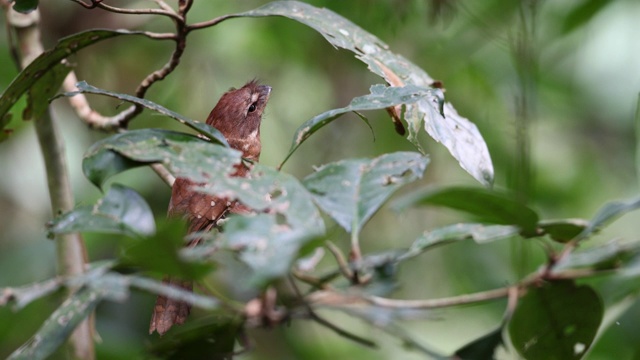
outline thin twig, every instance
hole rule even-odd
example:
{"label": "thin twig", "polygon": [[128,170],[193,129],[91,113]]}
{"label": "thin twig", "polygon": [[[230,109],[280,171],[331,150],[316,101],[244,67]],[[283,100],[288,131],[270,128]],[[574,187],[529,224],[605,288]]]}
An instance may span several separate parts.
{"label": "thin twig", "polygon": [[344,256],[338,247],[330,241],[328,239],[325,243],[325,245],[335,258],[339,268],[340,272],[348,279],[352,281],[354,275],[349,266]]}
{"label": "thin twig", "polygon": [[[69,103],[79,118],[90,126],[91,128],[109,131],[114,131],[119,128],[121,123],[129,113],[133,110],[133,105],[115,116],[109,117],[104,116],[93,109],[91,107],[85,95],[81,93],[77,93],[76,95],[68,98]],[[71,71],[64,80],[63,85],[64,92],[78,92],[76,85],[78,81],[74,71]]]}
{"label": "thin twig", "polygon": [[151,165],[152,170],[168,185],[172,187],[175,181],[175,176],[168,171],[162,164],[156,163]]}
{"label": "thin twig", "polygon": [[373,347],[377,347],[374,342],[349,332],[339,327],[319,316],[311,307],[308,303],[304,301],[304,298],[300,290],[295,283],[291,276],[288,277],[289,281],[296,295],[303,303],[308,315],[310,319],[315,321],[319,324],[326,327],[341,336],[365,346],[375,348]]}
{"label": "thin twig", "polygon": [[482,302],[502,298],[507,296],[511,287],[506,287],[497,289],[470,294],[466,294],[453,297],[427,300],[403,300],[391,299],[375,296],[366,297],[363,299],[373,305],[387,308],[408,309],[430,309],[455,306]]}
{"label": "thin twig", "polygon": [[85,8],[88,9],[92,9],[96,7],[102,0],[91,0],[91,3],[88,4],[81,0],[70,0],[72,1],[79,4]]}
{"label": "thin twig", "polygon": [[536,286],[545,281],[576,279],[588,277],[610,275],[618,270],[574,269],[569,269],[558,273],[550,273],[543,271],[532,274],[516,284],[501,288],[469,294],[460,295],[446,298],[422,300],[408,300],[392,299],[375,296],[366,296],[358,294],[345,294],[328,290],[318,291],[307,296],[307,300],[312,304],[320,305],[335,306],[361,305],[368,304],[386,308],[423,310],[472,304],[498,299],[510,296],[517,289],[518,296],[522,296],[526,293],[526,289]]}
{"label": "thin twig", "polygon": [[239,16],[235,14],[230,14],[226,15],[220,16],[219,17],[206,21],[193,24],[187,26],[187,31],[189,32],[193,30],[196,30],[214,26],[228,19],[229,19],[237,17]]}
{"label": "thin twig", "polygon": [[120,8],[104,4],[105,3],[98,3],[97,7],[111,12],[124,14],[145,15],[160,15],[170,17],[172,20],[182,22],[183,20],[179,15],[174,12],[163,9],[132,9]]}
{"label": "thin twig", "polygon": [[190,9],[193,3],[193,0],[179,0],[179,11],[178,11],[185,19],[187,13]]}
{"label": "thin twig", "polygon": [[174,9],[167,4],[167,3],[162,0],[150,0],[156,3],[160,8],[168,12],[170,12],[177,15],[177,14]]}
{"label": "thin twig", "polygon": [[365,346],[373,348],[377,347],[376,343],[371,340],[367,339],[351,333],[318,316],[314,311],[309,313],[311,319],[315,321],[319,324],[324,326],[330,329],[339,335],[353,341]]}

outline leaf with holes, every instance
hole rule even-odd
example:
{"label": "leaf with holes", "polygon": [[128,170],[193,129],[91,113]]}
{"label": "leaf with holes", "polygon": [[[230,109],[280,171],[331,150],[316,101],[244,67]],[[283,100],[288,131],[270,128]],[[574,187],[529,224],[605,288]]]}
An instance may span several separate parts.
{"label": "leaf with holes", "polygon": [[252,269],[251,285],[260,287],[265,285],[271,280],[283,277],[289,272],[291,265],[304,245],[321,235],[303,227],[291,227],[287,224],[279,222],[277,215],[262,213],[251,217],[230,215],[224,226],[224,231],[221,235],[221,247],[237,252],[240,259]]}
{"label": "leaf with holes", "polygon": [[[248,17],[281,16],[297,21],[310,27],[317,31],[330,43],[336,47],[348,50],[354,53],[358,59],[366,63],[371,71],[385,79],[391,85],[397,87],[412,85],[423,88],[431,88],[435,81],[423,70],[405,58],[390,51],[385,43],[348,20],[325,8],[318,8],[305,3],[294,1],[276,1],[250,11],[236,14],[229,17]],[[484,185],[490,185],[493,181],[494,172],[487,146],[476,126],[467,119],[459,115],[450,103],[445,103],[442,112],[428,97],[414,103],[406,105],[405,119],[409,129],[408,139],[417,147],[422,149],[417,137],[422,127],[435,140],[443,144],[466,171]]]}
{"label": "leaf with holes", "polygon": [[287,226],[297,229],[303,228],[312,236],[318,236],[324,233],[324,225],[319,212],[313,202],[312,196],[295,177],[260,164],[255,164],[249,175],[243,178],[235,177],[226,177],[210,182],[196,189],[202,192],[230,199],[238,200],[247,206],[258,211],[267,211],[271,213],[277,213],[285,216]]}
{"label": "leaf with holes", "polygon": [[241,162],[241,153],[228,147],[224,147],[185,133],[154,129],[141,129],[115,135],[100,141],[91,146],[85,154],[83,161],[83,170],[88,179],[99,187],[111,176],[131,168],[156,163],[163,163],[173,175],[192,179],[197,182],[212,181],[217,178],[227,178],[233,171],[233,166]]}
{"label": "leaf with holes", "polygon": [[602,301],[596,292],[586,285],[578,286],[572,281],[551,281],[537,288],[530,288],[524,297],[520,299],[509,324],[509,332],[512,342],[518,353],[526,359],[562,360],[582,358],[590,346],[596,334],[603,316],[604,308]]}
{"label": "leaf with holes", "polygon": [[359,232],[364,225],[389,197],[402,186],[421,178],[429,161],[428,157],[412,152],[397,152],[370,159],[350,159],[324,165],[303,180],[303,184],[313,195],[315,201],[321,209],[334,219],[344,230]]}
{"label": "leaf with holes", "polygon": [[55,311],[50,316],[32,338],[11,354],[7,359],[17,360],[20,359],[46,359],[65,342],[67,338],[80,322],[84,320],[94,310],[97,305],[105,296],[105,292],[103,289],[86,287],[79,290],[69,298]]}

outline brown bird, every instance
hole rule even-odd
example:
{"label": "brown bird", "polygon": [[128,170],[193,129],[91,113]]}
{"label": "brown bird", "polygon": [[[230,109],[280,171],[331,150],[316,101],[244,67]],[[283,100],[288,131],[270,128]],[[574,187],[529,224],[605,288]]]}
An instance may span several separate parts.
{"label": "brown bird", "polygon": [[[261,150],[260,131],[261,118],[271,91],[271,87],[259,84],[256,80],[249,82],[240,89],[231,89],[222,96],[207,118],[206,123],[218,129],[225,137],[232,148],[242,151],[244,158],[254,162],[258,162]],[[182,216],[188,221],[188,233],[210,231],[218,225],[218,221],[228,213],[246,213],[248,209],[236,202],[195,191],[192,187],[204,184],[195,183],[185,178],[177,178],[172,188],[172,194],[168,211],[168,216]],[[156,331],[161,335],[165,333],[175,324],[183,324],[190,311],[190,307],[188,303],[171,299],[164,296],[158,296],[155,305],[149,329],[150,334]],[[191,291],[193,287],[192,282],[174,278],[166,277],[162,282]],[[246,175],[250,169],[248,164],[243,163],[236,165],[233,176],[242,177]],[[198,245],[199,239],[191,241],[188,246]]]}

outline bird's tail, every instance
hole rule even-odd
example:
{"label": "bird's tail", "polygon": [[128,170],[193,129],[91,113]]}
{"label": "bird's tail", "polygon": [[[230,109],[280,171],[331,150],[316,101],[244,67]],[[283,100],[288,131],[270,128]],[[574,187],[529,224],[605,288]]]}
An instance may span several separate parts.
{"label": "bird's tail", "polygon": [[[150,324],[149,333],[151,334],[156,330],[161,336],[165,333],[175,324],[183,324],[189,314],[191,306],[187,303],[182,301],[176,300],[161,295],[157,297]],[[162,282],[185,290],[192,291],[193,287],[192,281],[187,281],[169,277],[165,277]]]}

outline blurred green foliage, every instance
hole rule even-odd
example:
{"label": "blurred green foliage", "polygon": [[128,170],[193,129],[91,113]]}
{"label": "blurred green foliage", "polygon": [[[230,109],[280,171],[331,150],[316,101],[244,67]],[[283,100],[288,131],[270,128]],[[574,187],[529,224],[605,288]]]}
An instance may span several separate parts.
{"label": "blurred green foliage", "polygon": [[[447,100],[478,126],[487,143],[496,169],[496,186],[517,190],[517,176],[529,177],[528,204],[547,218],[591,218],[605,201],[637,195],[634,112],[640,84],[639,61],[640,5],[634,0],[550,2],[535,1],[392,0],[366,1],[316,1],[308,3],[335,11],[370,32],[444,83]],[[187,117],[203,120],[222,92],[256,77],[274,88],[262,127],[263,149],[261,163],[276,166],[287,154],[295,129],[305,121],[330,108],[342,107],[380,81],[348,52],[335,50],[314,31],[284,18],[234,19],[190,35],[186,52],[177,70],[149,91],[147,98]],[[17,286],[50,278],[54,273],[53,245],[46,237],[44,225],[50,218],[45,177],[31,124],[13,116],[11,137],[0,144],[0,286]],[[485,290],[510,284],[545,260],[540,247],[499,242],[481,245],[467,241],[441,247],[402,264],[399,270],[400,285],[393,296],[404,299],[428,299]],[[380,343],[380,350],[362,348],[311,322],[294,322],[290,327],[250,331],[254,351],[240,355],[239,359],[422,358],[418,352],[407,351],[398,340],[342,313],[326,312],[327,319]],[[312,172],[312,166],[346,158],[371,157],[393,151],[412,150],[410,143],[395,133],[385,111],[367,114],[376,135],[373,142],[369,129],[354,115],[348,115],[313,135],[287,163],[286,170],[300,178]],[[146,74],[164,65],[172,49],[167,43],[141,38],[109,40],[81,51],[71,59],[79,79],[101,88],[131,94]],[[418,342],[429,344],[439,352],[448,354],[493,330],[501,320],[504,301],[470,307],[428,312],[424,318],[406,322],[406,328]],[[97,307],[98,358],[136,358],[144,348],[153,295],[135,291],[124,303],[104,302]],[[591,281],[603,297],[606,310],[603,327],[588,359],[633,358],[638,357],[638,306],[634,299],[621,301],[615,294],[622,287],[637,288],[637,279],[619,279],[615,282]],[[169,20],[113,14],[99,10],[87,10],[71,2],[41,2],[44,41],[48,48],[63,36],[98,27],[171,31]],[[385,206],[360,234],[363,252],[377,252],[393,247],[409,247],[423,231],[466,219],[462,215],[441,209],[414,210],[395,215]],[[92,204],[102,194],[81,174],[81,156],[89,146],[106,135],[90,131],[76,119],[64,101],[53,102],[65,137],[75,197],[82,204]],[[0,333],[0,357],[6,356],[27,340],[62,299],[48,298],[34,302],[16,313],[0,306]],[[444,149],[425,136],[421,139],[432,159],[424,179],[408,188],[427,185],[476,184]],[[146,198],[158,222],[164,221],[170,191],[150,170],[137,168],[112,179],[134,188]],[[223,14],[249,10],[265,2],[196,1],[189,21],[203,21]],[[637,240],[638,214],[631,213],[583,245],[587,247],[612,239]],[[120,250],[121,235],[85,235],[91,260],[114,258]],[[4,90],[19,71],[12,67],[6,27],[1,27],[0,40],[0,90]],[[522,174],[516,134],[524,120],[530,145],[525,155],[531,162],[531,174]],[[132,128],[160,127],[176,129],[174,122],[147,111],[132,123]],[[100,112],[114,115],[120,102],[98,96],[89,98]],[[241,293],[222,270],[210,280],[216,286]],[[333,240],[343,249],[349,248],[346,234]],[[527,38],[527,56],[522,56],[518,40]],[[229,259],[221,268],[239,266]],[[511,358],[514,353],[500,353],[498,358]],[[524,97],[527,108],[518,107]]]}

